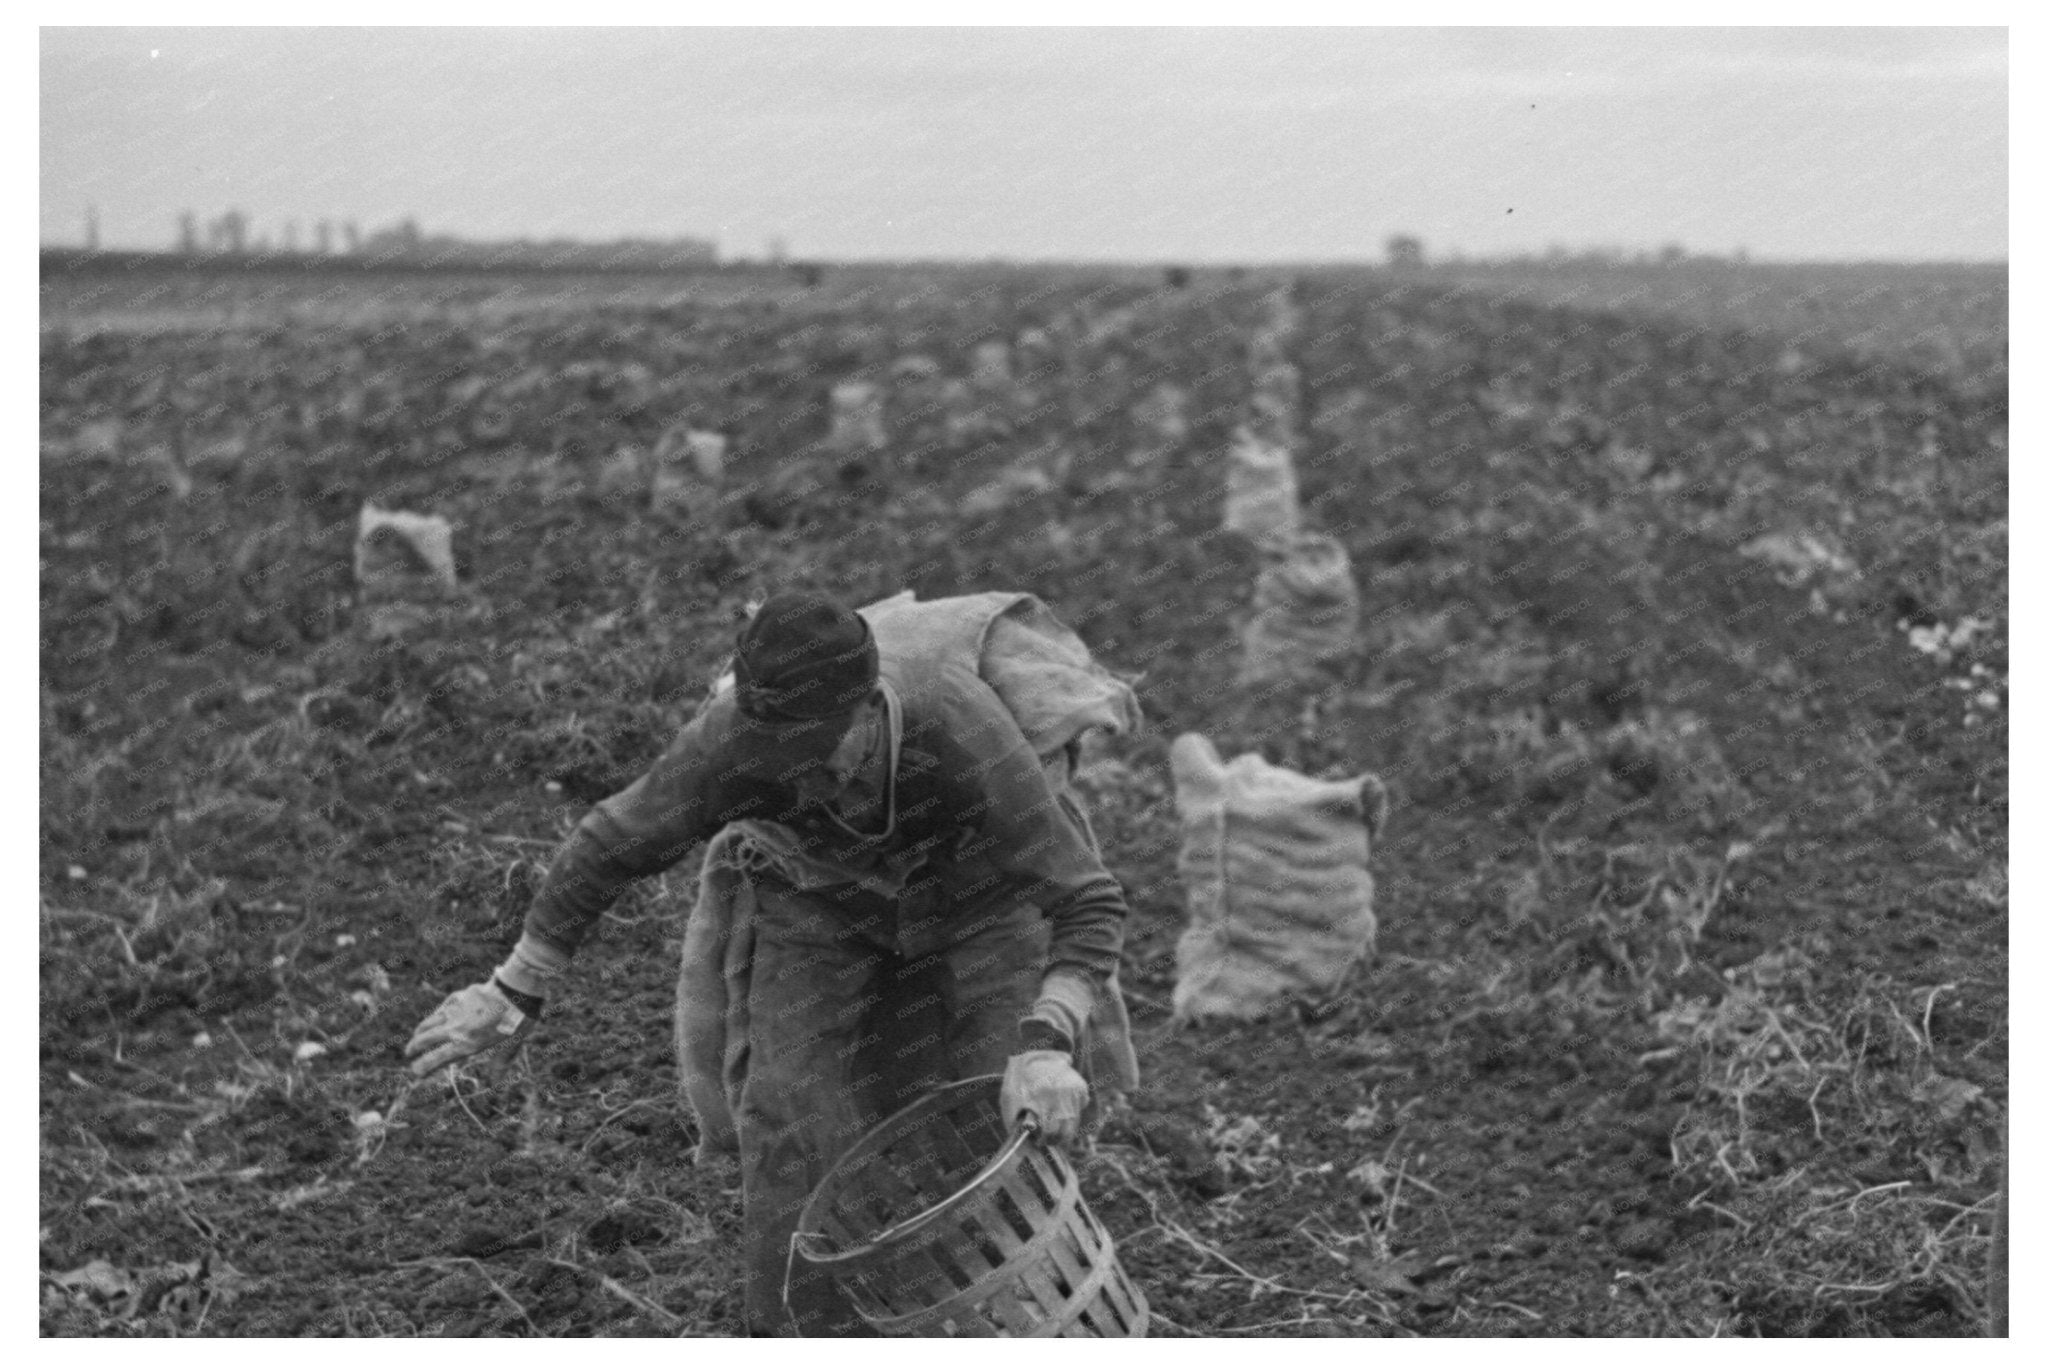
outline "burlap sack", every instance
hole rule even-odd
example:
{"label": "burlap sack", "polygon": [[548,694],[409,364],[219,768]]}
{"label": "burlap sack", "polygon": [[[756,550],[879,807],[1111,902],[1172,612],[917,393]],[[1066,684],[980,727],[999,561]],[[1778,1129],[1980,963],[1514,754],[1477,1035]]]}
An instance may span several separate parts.
{"label": "burlap sack", "polygon": [[1132,306],[1111,309],[1084,320],[1083,345],[1089,349],[1097,349],[1130,334],[1139,319],[1138,310]]}
{"label": "burlap sack", "polygon": [[1267,560],[1254,587],[1253,614],[1243,634],[1244,651],[1237,680],[1242,684],[1255,684],[1295,675],[1319,662],[1343,656],[1356,646],[1360,609],[1359,595],[1345,546],[1330,535],[1299,532],[1283,553]]}
{"label": "burlap sack", "polygon": [[1298,442],[1302,396],[1302,387],[1298,369],[1291,364],[1279,363],[1259,369],[1254,375],[1250,423],[1255,434],[1264,441],[1291,449]]}
{"label": "burlap sack", "polygon": [[723,478],[728,441],[724,434],[677,425],[663,434],[651,456],[650,504],[655,511],[710,500],[712,488]]}
{"label": "burlap sack", "polygon": [[1259,330],[1282,340],[1290,339],[1299,333],[1302,323],[1302,309],[1294,297],[1292,286],[1284,286],[1271,292],[1261,301]]}
{"label": "burlap sack", "polygon": [[892,380],[899,382],[911,381],[922,382],[938,378],[942,372],[940,364],[931,357],[918,352],[899,357],[891,366],[890,373]]}
{"label": "burlap sack", "polygon": [[1040,465],[1025,463],[1006,467],[996,477],[968,492],[958,503],[958,511],[965,516],[980,516],[990,514],[1024,498],[1051,491],[1056,485],[1051,473]]}
{"label": "burlap sack", "polygon": [[1008,342],[992,340],[977,344],[973,352],[971,381],[974,387],[985,392],[1006,395],[1014,386],[1011,362],[1011,349]]}
{"label": "burlap sack", "polygon": [[1061,358],[1058,340],[1044,328],[1030,327],[1018,333],[1013,348],[1013,356],[1017,378],[1021,383],[1043,383],[1058,373],[1061,367]]}
{"label": "burlap sack", "polygon": [[689,430],[684,441],[684,456],[693,472],[702,480],[715,483],[723,477],[729,445],[727,436],[720,432]]}
{"label": "burlap sack", "polygon": [[1286,446],[1260,439],[1249,427],[1239,426],[1234,433],[1227,459],[1223,529],[1244,536],[1262,549],[1275,553],[1283,552],[1299,531],[1300,516],[1296,475]]}
{"label": "burlap sack", "polygon": [[1040,400],[1040,393],[1019,377],[1011,343],[1001,340],[991,340],[979,344],[974,349],[970,382],[985,404],[1009,428],[1025,420]]}
{"label": "burlap sack", "polygon": [[937,360],[921,353],[905,355],[893,363],[889,372],[889,386],[885,404],[888,421],[897,431],[899,440],[913,447],[929,439],[933,429],[942,418],[944,410],[942,395],[947,379]]}
{"label": "burlap sack", "polygon": [[966,380],[953,379],[944,382],[939,391],[939,400],[943,410],[943,436],[950,447],[957,447],[977,441],[998,438],[1010,430],[1005,404],[999,395],[982,391]]}
{"label": "burlap sack", "polygon": [[1263,329],[1252,332],[1248,343],[1248,366],[1255,373],[1270,367],[1286,363],[1283,338],[1275,333]]}
{"label": "burlap sack", "polygon": [[835,452],[846,454],[877,452],[885,448],[888,442],[884,423],[882,395],[875,384],[849,382],[834,385],[830,392],[831,426],[828,443]]}
{"label": "burlap sack", "polygon": [[1369,857],[1386,819],[1389,798],[1382,782],[1370,773],[1342,781],[1317,780],[1270,764],[1254,753],[1224,763],[1207,737],[1192,733],[1180,736],[1169,750],[1183,839],[1177,866],[1187,895],[1188,925],[1178,942],[1173,1012],[1177,1021],[1257,1018],[1293,999],[1319,1003],[1338,990],[1355,964],[1371,955],[1376,929]]}
{"label": "burlap sack", "polygon": [[373,638],[402,633],[438,619],[444,605],[459,595],[452,549],[452,527],[444,517],[379,508],[366,502],[360,510],[354,553],[354,573],[368,631]]}
{"label": "burlap sack", "polygon": [[1185,390],[1170,383],[1157,384],[1133,409],[1132,413],[1137,429],[1137,440],[1134,455],[1136,462],[1143,463],[1180,447],[1188,440],[1192,428],[1190,398]]}

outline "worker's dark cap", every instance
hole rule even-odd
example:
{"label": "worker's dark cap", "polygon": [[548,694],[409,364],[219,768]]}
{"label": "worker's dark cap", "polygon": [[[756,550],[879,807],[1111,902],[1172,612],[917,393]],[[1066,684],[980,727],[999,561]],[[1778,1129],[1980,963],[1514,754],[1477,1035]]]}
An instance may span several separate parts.
{"label": "worker's dark cap", "polygon": [[818,722],[847,718],[875,689],[879,674],[879,653],[870,627],[862,616],[821,595],[796,591],[769,598],[740,632],[734,662],[736,701],[743,716],[767,724]]}

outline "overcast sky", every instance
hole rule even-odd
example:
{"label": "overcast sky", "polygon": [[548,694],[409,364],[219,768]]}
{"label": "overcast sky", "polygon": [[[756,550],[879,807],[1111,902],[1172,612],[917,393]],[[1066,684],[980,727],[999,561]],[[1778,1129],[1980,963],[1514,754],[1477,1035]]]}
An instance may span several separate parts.
{"label": "overcast sky", "polygon": [[41,238],[77,244],[94,204],[106,247],[168,247],[182,208],[206,218],[238,206],[275,238],[288,220],[355,219],[366,232],[412,214],[427,229],[477,237],[709,235],[730,255],[757,255],[777,235],[800,257],[1217,260],[1377,259],[1389,233],[1414,232],[1436,253],[1504,254],[1609,244],[1801,259],[2003,259],[2007,254],[2007,43],[2004,29],[46,29],[41,30]]}

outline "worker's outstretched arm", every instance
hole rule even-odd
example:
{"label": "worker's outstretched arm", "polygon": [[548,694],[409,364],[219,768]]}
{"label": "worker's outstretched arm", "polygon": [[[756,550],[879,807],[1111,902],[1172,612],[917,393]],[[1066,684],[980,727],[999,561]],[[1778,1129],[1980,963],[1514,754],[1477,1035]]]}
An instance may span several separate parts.
{"label": "worker's outstretched arm", "polygon": [[556,854],[526,916],[521,939],[490,979],[452,994],[417,1028],[405,1049],[415,1075],[423,1076],[448,1063],[475,1054],[531,1030],[568,963],[592,927],[631,880],[665,871],[731,818],[721,807],[712,759],[715,737],[704,715],[692,722],[644,776],[591,809]]}

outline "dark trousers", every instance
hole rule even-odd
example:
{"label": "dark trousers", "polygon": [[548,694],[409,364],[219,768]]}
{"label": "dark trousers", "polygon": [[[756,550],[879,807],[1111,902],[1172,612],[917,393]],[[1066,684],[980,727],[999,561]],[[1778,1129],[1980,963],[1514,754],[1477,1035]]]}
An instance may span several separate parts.
{"label": "dark trousers", "polygon": [[747,1321],[753,1335],[873,1335],[833,1283],[792,1254],[790,1241],[805,1201],[833,1164],[861,1135],[932,1085],[1000,1071],[1014,1048],[1017,1023],[1033,1004],[1046,958],[1046,930],[1038,910],[1024,901],[961,900],[930,874],[894,901],[853,887],[800,891],[768,875],[757,875],[754,955],[749,998],[749,1055],[736,1116],[745,1204]]}

